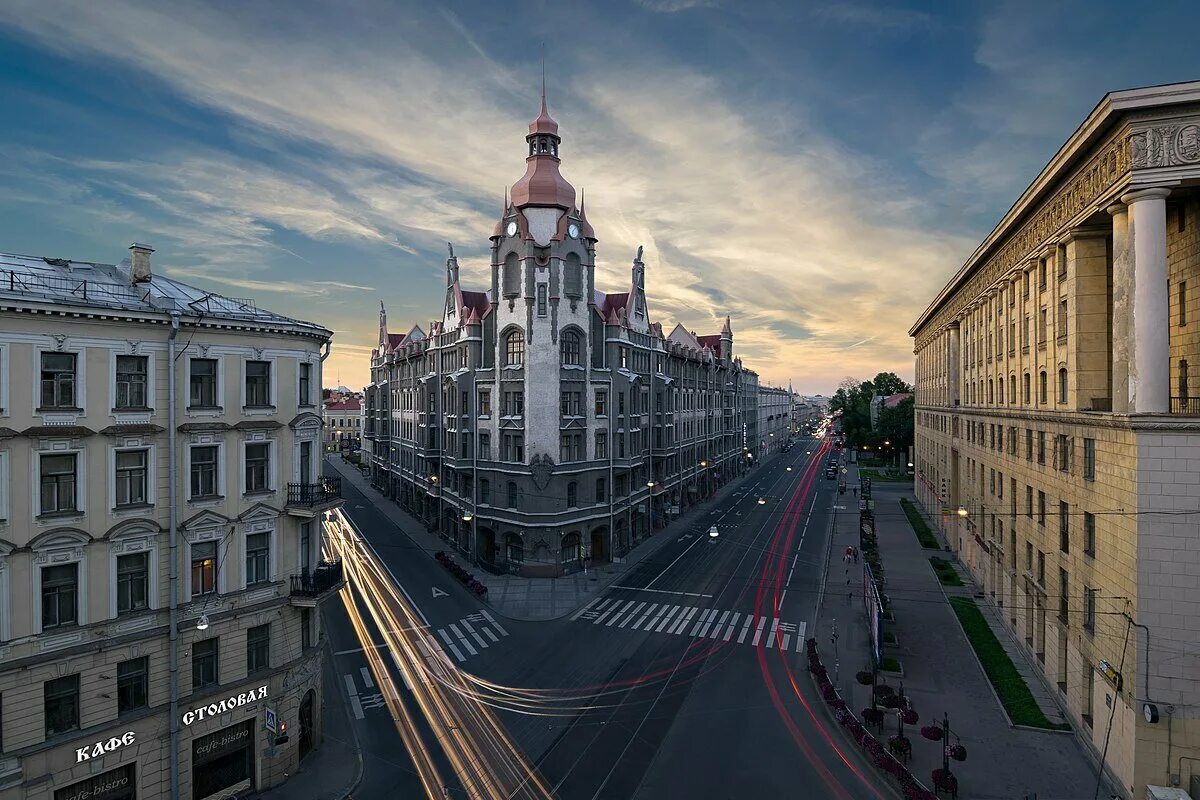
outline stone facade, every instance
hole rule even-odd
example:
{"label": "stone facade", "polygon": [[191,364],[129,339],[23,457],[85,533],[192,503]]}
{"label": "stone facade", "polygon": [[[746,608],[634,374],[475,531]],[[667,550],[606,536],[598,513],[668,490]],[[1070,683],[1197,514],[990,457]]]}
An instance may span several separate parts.
{"label": "stone facade", "polygon": [[[111,786],[113,797],[172,797],[171,740],[178,741],[179,797],[279,784],[321,737],[321,634],[311,581],[291,577],[316,573],[320,555],[319,511],[338,503],[319,481],[321,352],[332,334],[323,328],[264,312],[249,302],[210,294],[150,273],[150,249],[137,245],[128,264],[116,266],[0,254],[0,713],[0,798],[30,800],[99,795],[97,785]],[[262,714],[270,706],[293,729],[289,742],[278,744],[263,731]],[[249,726],[204,738],[249,720]],[[178,635],[174,652],[170,634],[173,619]],[[168,392],[173,368],[176,403]]]}
{"label": "stone facade", "polygon": [[678,326],[668,334],[651,320],[640,248],[624,292],[605,294],[594,289],[595,235],[573,188],[560,175],[557,124],[543,111],[530,127],[527,171],[506,200],[491,239],[491,285],[487,292],[466,291],[460,284],[458,262],[451,249],[446,268],[446,300],[440,319],[402,334],[391,332],[381,307],[378,349],[372,354],[372,382],[365,390],[364,454],[369,453],[374,484],[484,568],[552,577],[593,562],[618,558],[669,520],[757,461],[757,377],[733,355],[733,333],[728,318],[721,333],[702,337]]}
{"label": "stone facade", "polygon": [[758,450],[761,457],[778,452],[785,443],[790,440],[792,408],[792,394],[786,389],[760,385],[757,392]]}
{"label": "stone facade", "polygon": [[1200,288],[1200,148],[1200,82],[1108,94],[914,326],[916,364],[916,492],[1015,632],[1060,691],[1064,705],[1097,755],[1108,745],[1107,764],[1133,797],[1144,796],[1146,784],[1199,788],[1200,686],[1195,682],[1200,656],[1200,526],[1200,402],[1190,384],[1189,365],[1200,359],[1198,292]]}

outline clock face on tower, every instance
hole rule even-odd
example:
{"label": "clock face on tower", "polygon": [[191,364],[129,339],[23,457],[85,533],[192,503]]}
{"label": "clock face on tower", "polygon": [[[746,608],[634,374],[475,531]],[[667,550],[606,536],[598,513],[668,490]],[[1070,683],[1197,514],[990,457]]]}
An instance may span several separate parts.
{"label": "clock face on tower", "polygon": [[579,234],[579,228],[577,224],[572,223],[568,227],[568,235],[572,238],[578,238]]}
{"label": "clock face on tower", "polygon": [[515,236],[517,232],[518,227],[515,221],[510,221],[506,228],[506,232],[508,236]]}

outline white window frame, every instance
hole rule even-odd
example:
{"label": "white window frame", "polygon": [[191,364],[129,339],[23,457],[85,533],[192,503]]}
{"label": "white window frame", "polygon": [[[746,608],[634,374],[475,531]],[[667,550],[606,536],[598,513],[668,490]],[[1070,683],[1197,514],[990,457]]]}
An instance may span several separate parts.
{"label": "white window frame", "polygon": [[221,354],[213,353],[206,355],[197,352],[188,354],[185,359],[185,371],[182,377],[180,390],[182,395],[179,399],[179,406],[190,416],[220,413],[212,409],[205,409],[195,410],[190,404],[190,386],[191,364],[192,360],[215,360],[217,365],[215,396],[218,408],[225,409],[225,359]]}
{"label": "white window frame", "polygon": [[[45,567],[77,564],[76,628],[88,625],[88,568],[86,542],[77,534],[65,534],[52,543],[38,546],[35,550],[35,556],[33,562],[33,611],[32,628],[34,634],[42,634],[42,574]],[[55,635],[61,631],[52,628],[46,635]],[[44,553],[44,558],[38,559]]]}
{"label": "white window frame", "polygon": [[57,415],[71,412],[53,410],[38,412],[37,409],[41,408],[41,363],[43,354],[54,354],[61,353],[72,354],[76,355],[75,390],[75,407],[81,409],[77,416],[85,417],[87,412],[86,385],[86,347],[65,347],[60,350],[53,347],[35,347],[32,368],[32,389],[31,398],[35,416]]}
{"label": "white window frame", "polygon": [[[108,384],[109,409],[107,411],[111,414],[145,414],[149,412],[132,409],[118,409],[116,405],[116,373],[118,356],[125,356],[146,357],[147,364],[146,400],[151,414],[156,408],[156,389],[154,352],[127,352],[116,349],[110,349]],[[190,394],[190,370],[189,372],[189,390]]]}
{"label": "white window frame", "polygon": [[41,475],[40,462],[43,456],[76,455],[75,491],[76,497],[76,510],[73,514],[83,515],[87,513],[86,503],[87,495],[86,452],[84,448],[79,448],[70,448],[38,450],[34,451],[34,456],[31,460],[31,506],[35,520],[40,518],[42,514],[41,502],[40,479]]}
{"label": "white window frame", "polygon": [[0,450],[0,527],[11,522],[11,504],[9,470],[9,452],[6,450]]}
{"label": "white window frame", "polygon": [[[217,447],[217,498],[227,497],[226,486],[226,458],[224,458],[224,441],[191,441],[184,448],[185,452],[184,459],[184,467],[188,501],[196,500],[200,495],[192,495],[192,447]],[[205,499],[199,502],[204,503]]]}
{"label": "white window frame", "polygon": [[[157,501],[157,495],[156,446],[152,444],[127,444],[123,445],[109,445],[107,457],[107,486],[108,508],[115,513],[127,513],[131,511],[146,511],[140,505],[127,508],[117,508],[116,503],[116,461],[117,453],[138,450],[147,451],[146,475],[147,473],[146,501],[149,506],[154,507]],[[190,468],[188,474],[189,492],[190,490]]]}
{"label": "white window frame", "polygon": [[[279,358],[265,354],[261,358],[251,355],[243,355],[240,359],[240,379],[239,384],[240,406],[244,414],[255,415],[274,414],[279,407],[278,381],[279,375]],[[269,363],[268,402],[267,407],[258,407],[248,408],[246,387],[247,371],[246,367],[249,361],[260,361]]]}
{"label": "white window frame", "polygon": [[254,496],[264,495],[268,492],[278,492],[278,448],[276,439],[260,438],[247,438],[240,441],[238,446],[239,460],[239,473],[238,494],[243,497],[247,496],[246,483],[246,451],[247,445],[258,444],[268,444],[268,453],[267,490],[263,492],[255,492]]}
{"label": "white window frame", "polygon": [[11,547],[0,543],[0,642],[11,640],[11,610],[9,576],[10,572],[9,557],[11,553]]}
{"label": "white window frame", "polygon": [[[227,589],[228,573],[227,564],[229,544],[222,528],[218,526],[190,532],[184,536],[184,568],[186,576],[183,581],[185,602],[193,602],[191,577],[192,545],[213,541],[217,542],[215,569],[216,579],[216,596],[226,595]],[[211,595],[197,595],[201,602]]]}
{"label": "white window frame", "polygon": [[[158,550],[155,533],[147,528],[118,535],[110,542],[109,563],[109,619],[118,619],[117,602],[117,573],[119,556],[146,553],[148,574],[147,591],[148,608],[144,611],[127,613],[131,615],[150,612],[159,609],[158,583],[159,569]],[[190,593],[190,550],[187,577]]]}

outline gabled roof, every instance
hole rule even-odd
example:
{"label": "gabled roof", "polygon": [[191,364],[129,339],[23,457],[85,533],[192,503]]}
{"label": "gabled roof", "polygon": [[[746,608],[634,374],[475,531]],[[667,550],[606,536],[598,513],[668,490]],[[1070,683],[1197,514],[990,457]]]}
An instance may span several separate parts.
{"label": "gabled roof", "polygon": [[477,315],[479,319],[486,317],[491,311],[491,305],[487,293],[474,291],[460,290],[459,292],[461,299],[461,309],[473,311]]}
{"label": "gabled roof", "polygon": [[628,303],[629,296],[629,292],[615,293],[606,294],[603,292],[595,291],[594,296],[594,303],[598,312],[602,319],[608,320],[611,316],[625,309]]}
{"label": "gabled roof", "polygon": [[343,400],[325,403],[324,410],[328,412],[337,411],[357,411],[361,410],[361,404],[358,398],[351,398]]}
{"label": "gabled roof", "polygon": [[713,351],[718,356],[722,356],[722,345],[720,333],[713,335],[705,335],[696,337],[701,346],[706,347]]}

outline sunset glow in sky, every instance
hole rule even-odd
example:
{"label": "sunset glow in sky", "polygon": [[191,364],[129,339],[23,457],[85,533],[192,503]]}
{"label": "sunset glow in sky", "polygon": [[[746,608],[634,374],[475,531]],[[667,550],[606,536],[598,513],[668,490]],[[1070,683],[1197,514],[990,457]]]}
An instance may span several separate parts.
{"label": "sunset glow in sky", "polygon": [[912,378],[910,323],[1107,90],[1200,78],[1190,7],[1182,3],[901,3],[686,0],[492,3],[162,3],[9,1],[0,6],[0,251],[90,260],[119,261],[132,240],[153,244],[155,268],[208,289],[253,298],[265,308],[318,322],[337,331],[325,383],[365,384],[380,299],[397,331],[440,316],[446,242],[453,241],[469,288],[486,289],[489,236],[505,191],[524,171],[526,125],[536,115],[543,42],[550,109],[562,128],[563,174],[584,194],[598,243],[598,289],[623,290],[636,247],[645,245],[651,317],[670,330],[675,321],[706,334],[732,316],[736,350],[766,381],[829,394],[842,377],[891,370]]}

